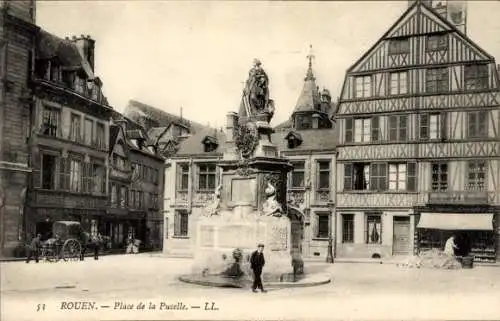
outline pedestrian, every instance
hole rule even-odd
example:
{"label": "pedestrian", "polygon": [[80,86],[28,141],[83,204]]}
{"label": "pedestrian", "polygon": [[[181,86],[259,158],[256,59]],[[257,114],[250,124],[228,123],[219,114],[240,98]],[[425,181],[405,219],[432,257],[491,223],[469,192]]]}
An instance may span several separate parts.
{"label": "pedestrian", "polygon": [[36,264],[37,263],[39,262],[39,252],[41,243],[40,238],[41,240],[41,234],[37,234],[37,236],[31,240],[31,242],[29,246],[28,247],[28,251],[27,256],[26,263],[29,263],[33,256],[34,256]]}
{"label": "pedestrian", "polygon": [[458,247],[455,242],[455,235],[452,235],[446,242],[445,244],[444,251],[445,254],[452,257],[455,256],[455,249],[458,249]]}
{"label": "pedestrian", "polygon": [[261,277],[263,268],[265,264],[265,260],[263,252],[264,250],[264,245],[262,244],[258,244],[257,250],[252,253],[250,260],[251,269],[253,270],[254,277],[254,281],[252,287],[252,291],[257,293],[257,289],[260,289],[262,293],[263,292],[267,292],[268,291],[264,290]]}
{"label": "pedestrian", "polygon": [[99,254],[99,250],[102,238],[100,233],[97,233],[99,234],[93,236],[92,239],[92,241],[94,249],[94,260],[98,260],[99,258],[98,259]]}

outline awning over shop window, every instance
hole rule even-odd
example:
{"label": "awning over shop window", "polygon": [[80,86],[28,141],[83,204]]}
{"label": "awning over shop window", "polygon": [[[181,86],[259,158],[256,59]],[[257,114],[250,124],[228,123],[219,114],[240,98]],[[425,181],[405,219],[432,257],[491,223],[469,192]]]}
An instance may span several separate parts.
{"label": "awning over shop window", "polygon": [[422,213],[418,224],[417,228],[447,230],[478,230],[493,231],[493,214],[489,213]]}

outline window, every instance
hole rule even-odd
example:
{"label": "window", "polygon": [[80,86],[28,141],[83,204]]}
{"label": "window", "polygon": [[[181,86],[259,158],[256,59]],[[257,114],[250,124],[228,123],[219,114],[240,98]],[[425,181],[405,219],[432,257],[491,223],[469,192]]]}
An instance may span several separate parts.
{"label": "window", "polygon": [[189,165],[187,164],[181,164],[178,166],[177,173],[178,178],[177,181],[177,189],[180,191],[187,191],[189,186]]}
{"label": "window", "polygon": [[52,155],[44,154],[42,156],[42,187],[43,189],[54,190],[56,187],[56,165],[57,157]]}
{"label": "window", "polygon": [[144,205],[144,193],[145,192],[139,191],[137,195],[136,193],[137,199],[136,199],[137,201],[137,208],[142,208]]}
{"label": "window", "polygon": [[489,79],[488,70],[488,65],[466,65],[464,69],[464,73],[465,89],[467,90],[471,90],[488,89],[488,83]]}
{"label": "window", "polygon": [[124,186],[123,185],[120,189],[120,200],[119,204],[120,208],[125,208],[126,206],[126,200],[128,192],[127,193],[127,188]]}
{"label": "window", "polygon": [[74,80],[74,88],[77,92],[84,93],[85,91],[86,82],[83,78],[76,76]]}
{"label": "window", "polygon": [[216,179],[216,165],[214,164],[206,164],[202,165],[199,165],[199,176],[198,189],[201,190],[211,190],[215,189]]}
{"label": "window", "polygon": [[380,120],[379,116],[373,116],[371,119],[371,141],[375,142],[380,140],[381,138]]}
{"label": "window", "polygon": [[316,214],[317,220],[316,238],[328,238],[330,229],[329,227],[330,217],[329,213],[318,213]]}
{"label": "window", "polygon": [[293,162],[294,167],[291,173],[291,188],[301,188],[305,187],[305,163],[303,162]]}
{"label": "window", "polygon": [[440,34],[436,35],[431,35],[427,37],[426,48],[427,51],[434,51],[447,50],[448,48],[448,36],[443,34]]}
{"label": "window", "polygon": [[111,203],[112,207],[116,207],[117,205],[117,186],[114,184],[112,184],[111,187]]}
{"label": "window", "polygon": [[70,190],[74,192],[81,192],[82,190],[82,162],[79,160],[75,159],[71,159],[70,162]]}
{"label": "window", "polygon": [[468,166],[467,190],[472,191],[485,191],[486,169],[486,161],[469,161]]}
{"label": "window", "polygon": [[435,164],[431,164],[432,171],[431,184],[432,191],[434,191],[438,192],[447,191],[448,187],[448,164],[444,163],[433,163]]}
{"label": "window", "polygon": [[0,41],[0,79],[4,79],[4,78],[6,74],[7,65],[6,64],[7,59],[6,58],[7,46],[7,42],[3,41]]}
{"label": "window", "polygon": [[361,163],[355,163],[351,164],[347,163],[349,164],[344,164],[344,190],[367,190],[369,187],[369,164]]}
{"label": "window", "polygon": [[408,89],[407,72],[396,72],[390,74],[390,94],[393,95],[397,95],[406,94],[408,93]]}
{"label": "window", "polygon": [[54,82],[59,82],[60,80],[60,69],[58,65],[52,60],[50,64],[50,80]]}
{"label": "window", "polygon": [[77,142],[79,142],[81,138],[81,116],[80,116],[76,114],[71,114],[71,118],[70,135],[70,140]]}
{"label": "window", "polygon": [[42,134],[45,135],[57,137],[59,133],[60,115],[60,110],[56,109],[45,107],[43,113]]}
{"label": "window", "polygon": [[354,126],[354,119],[352,118],[346,118],[345,121],[345,142],[348,143],[353,142]]}
{"label": "window", "polygon": [[433,139],[437,139],[441,138],[441,119],[440,114],[420,114],[420,139],[425,140]]}
{"label": "window", "polygon": [[312,120],[310,115],[298,115],[297,117],[296,115],[297,123],[297,129],[311,129],[312,127]]}
{"label": "window", "polygon": [[85,119],[85,132],[84,141],[86,145],[90,145],[92,144],[93,132],[93,121],[90,119]]}
{"label": "window", "polygon": [[106,181],[105,168],[103,164],[99,162],[95,162],[91,164],[92,168],[91,172],[93,184],[92,185],[92,192],[95,194],[105,194],[106,192]]}
{"label": "window", "polygon": [[98,232],[98,223],[96,219],[91,219],[90,224],[90,232],[91,236],[97,236]]}
{"label": "window", "polygon": [[355,97],[358,98],[363,98],[370,97],[371,95],[371,76],[360,76],[355,78]]}
{"label": "window", "polygon": [[126,162],[125,158],[122,157],[116,154],[113,154],[113,163],[114,167],[122,171],[125,171],[126,169]]}
{"label": "window", "polygon": [[105,147],[105,131],[104,124],[100,123],[97,123],[96,128],[96,143],[98,147],[103,148]]}
{"label": "window", "polygon": [[342,219],[342,243],[353,243],[354,241],[354,214],[343,214],[341,215]]}
{"label": "window", "polygon": [[383,163],[371,163],[370,166],[369,178],[370,180],[369,186],[370,190],[383,191],[387,189],[387,164]]}
{"label": "window", "polygon": [[366,243],[369,244],[381,244],[382,242],[382,234],[381,236],[382,231],[381,216],[380,214],[368,214],[364,217],[366,217],[366,223],[365,227],[366,231],[365,236],[366,234]]}
{"label": "window", "polygon": [[355,119],[354,122],[354,141],[357,142],[368,142],[370,141],[371,131],[371,119],[369,118],[364,118],[360,119]]}
{"label": "window", "polygon": [[407,140],[407,136],[408,126],[407,128],[408,116],[406,115],[392,115],[390,116],[389,117],[389,139],[392,141],[405,141]]}
{"label": "window", "polygon": [[445,92],[449,91],[449,81],[448,68],[437,68],[433,69],[427,69],[426,74],[426,93],[438,93]]}
{"label": "window", "polygon": [[475,111],[468,113],[468,138],[483,138],[488,136],[488,111]]}
{"label": "window", "polygon": [[405,38],[401,39],[394,39],[390,40],[388,52],[389,55],[393,55],[409,53],[410,49],[409,39],[408,38]]}
{"label": "window", "polygon": [[413,192],[417,190],[417,164],[412,162],[408,163],[407,164],[407,190]]}
{"label": "window", "polygon": [[318,161],[318,190],[329,190],[330,184],[330,161],[320,160],[322,161]]}
{"label": "window", "polygon": [[396,191],[401,191],[406,190],[407,186],[407,171],[406,164],[404,163],[401,163],[397,164],[389,164],[389,190]]}
{"label": "window", "polygon": [[140,195],[139,191],[135,191],[135,195],[134,200],[135,201],[134,206],[136,208],[140,208],[141,204],[141,198],[140,200],[141,195]]}
{"label": "window", "polygon": [[133,190],[129,190],[128,203],[128,204],[130,208],[134,208],[135,206],[135,191]]}
{"label": "window", "polygon": [[174,225],[174,236],[188,237],[188,232],[189,218],[188,213],[185,211],[179,210],[175,212]]}

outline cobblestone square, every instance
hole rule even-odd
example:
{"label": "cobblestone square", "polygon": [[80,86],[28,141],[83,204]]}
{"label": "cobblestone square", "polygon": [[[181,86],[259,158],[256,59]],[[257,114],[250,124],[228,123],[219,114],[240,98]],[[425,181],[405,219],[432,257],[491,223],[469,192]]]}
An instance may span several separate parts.
{"label": "cobblestone square", "polygon": [[[320,262],[306,262],[306,273],[326,273],[331,275],[333,281],[327,285],[305,288],[277,289],[269,288],[266,294],[254,294],[248,289],[214,288],[196,286],[179,282],[177,276],[189,271],[191,260],[164,257],[148,254],[103,256],[97,261],[88,258],[83,262],[35,263],[11,262],[1,263],[2,320],[50,320],[171,319],[211,319],[215,320],[248,318],[269,319],[385,319],[497,319],[500,315],[499,299],[500,295],[500,268],[493,266],[477,266],[469,270],[404,269],[392,264],[338,263],[331,265]],[[145,309],[140,308],[142,302]]]}

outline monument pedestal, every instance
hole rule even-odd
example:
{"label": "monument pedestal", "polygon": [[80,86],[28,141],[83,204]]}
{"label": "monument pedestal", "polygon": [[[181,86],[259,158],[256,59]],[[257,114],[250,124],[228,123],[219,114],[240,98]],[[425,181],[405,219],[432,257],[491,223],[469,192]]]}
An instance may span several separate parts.
{"label": "monument pedestal", "polygon": [[[265,280],[279,281],[283,275],[293,272],[290,251],[290,242],[291,224],[287,217],[280,217],[262,216],[260,212],[254,210],[252,206],[246,205],[235,206],[232,211],[221,211],[220,215],[201,218],[197,223],[197,233],[198,237],[195,251],[193,269],[192,273],[207,275],[223,275],[229,277],[241,277],[252,278],[249,261],[252,252],[256,250],[257,244],[261,243],[265,245],[265,258],[266,262],[263,273]],[[237,275],[237,270],[231,267],[238,262],[243,275]],[[241,258],[235,257],[237,252],[241,253]]]}

